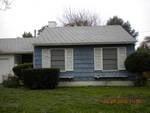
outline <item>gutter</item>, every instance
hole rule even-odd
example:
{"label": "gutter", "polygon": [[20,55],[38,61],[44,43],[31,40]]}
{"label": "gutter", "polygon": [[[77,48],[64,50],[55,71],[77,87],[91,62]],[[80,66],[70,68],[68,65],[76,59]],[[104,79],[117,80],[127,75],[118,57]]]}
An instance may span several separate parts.
{"label": "gutter", "polygon": [[90,43],[92,42],[78,43],[33,43],[33,46],[70,46],[74,45],[72,46],[79,45],[104,45],[115,44],[113,45],[118,44],[134,44],[138,41],[131,41],[129,42],[116,42],[118,43],[114,42],[110,42],[104,43],[106,42],[101,43],[97,42],[94,42]]}

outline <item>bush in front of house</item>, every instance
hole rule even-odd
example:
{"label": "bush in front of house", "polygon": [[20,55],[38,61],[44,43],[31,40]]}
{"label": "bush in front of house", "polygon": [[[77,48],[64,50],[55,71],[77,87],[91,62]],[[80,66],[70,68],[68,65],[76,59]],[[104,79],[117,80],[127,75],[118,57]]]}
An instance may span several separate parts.
{"label": "bush in front of house", "polygon": [[26,69],[22,70],[23,80],[24,86],[29,88],[32,89],[52,89],[56,88],[57,84],[58,86],[59,74],[59,69],[48,68],[45,68],[41,69]]}
{"label": "bush in front of house", "polygon": [[143,72],[150,71],[150,53],[148,52],[146,51],[148,50],[139,50],[137,51],[132,54],[128,56],[125,62],[125,66],[127,70],[128,71],[134,73],[136,73],[137,77],[136,75],[135,85],[138,86],[142,86],[146,84],[147,79],[144,75],[143,77]]}
{"label": "bush in front of house", "polygon": [[19,80],[22,80],[23,79],[22,74],[22,70],[25,69],[32,69],[33,68],[33,64],[31,63],[23,63],[25,64],[20,64],[16,66],[14,66],[12,70],[13,70],[14,74],[17,76]]}
{"label": "bush in front of house", "polygon": [[4,83],[2,83],[4,87],[13,88],[17,88],[19,85],[19,80],[17,76],[8,76],[8,78],[7,79],[2,82]]}

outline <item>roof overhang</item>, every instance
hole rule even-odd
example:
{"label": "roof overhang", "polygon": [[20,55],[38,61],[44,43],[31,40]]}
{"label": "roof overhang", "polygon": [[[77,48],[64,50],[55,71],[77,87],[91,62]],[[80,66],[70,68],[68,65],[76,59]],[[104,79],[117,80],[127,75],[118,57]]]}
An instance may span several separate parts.
{"label": "roof overhang", "polygon": [[129,42],[100,42],[102,43],[98,42],[91,42],[77,43],[33,43],[33,46],[73,46],[78,45],[76,46],[81,45],[110,45],[123,44],[121,45],[126,44],[134,44],[138,41],[129,41],[131,42],[127,41]]}
{"label": "roof overhang", "polygon": [[32,54],[34,52],[32,51],[27,51],[25,52],[0,52],[0,55],[9,54]]}

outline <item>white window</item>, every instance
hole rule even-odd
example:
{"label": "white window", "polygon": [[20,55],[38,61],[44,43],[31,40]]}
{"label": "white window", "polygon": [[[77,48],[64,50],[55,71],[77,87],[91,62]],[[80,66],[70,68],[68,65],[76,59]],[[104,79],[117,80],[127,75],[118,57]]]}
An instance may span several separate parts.
{"label": "white window", "polygon": [[50,68],[51,67],[51,63],[49,59],[50,59],[51,55],[50,56],[51,52],[50,54],[50,49],[42,49],[42,68]]}
{"label": "white window", "polygon": [[74,60],[73,53],[73,49],[72,48],[69,48],[65,49],[65,71],[73,71],[74,66],[73,61]]}
{"label": "white window", "polygon": [[124,62],[126,58],[126,47],[117,47],[119,48],[115,47],[117,48],[113,47],[113,48],[106,47],[104,48],[94,48],[94,69],[97,70],[123,70],[125,69],[124,64]]}
{"label": "white window", "polygon": [[64,49],[51,49],[51,67],[54,68],[59,68],[61,70],[65,70],[65,54]]}
{"label": "white window", "polygon": [[97,70],[103,70],[103,59],[102,52],[103,54],[102,49],[102,48],[94,48],[94,69]]}
{"label": "white window", "polygon": [[125,66],[124,63],[127,56],[126,49],[125,47],[119,47],[118,50],[118,69],[121,70],[125,70]]}
{"label": "white window", "polygon": [[117,48],[103,48],[103,70],[117,70]]}
{"label": "white window", "polygon": [[51,67],[54,68],[58,68],[62,71],[73,71],[73,67],[74,69],[73,65],[74,65],[73,62],[74,64],[73,59],[73,49],[71,48],[62,49],[56,48],[58,49],[51,49]]}

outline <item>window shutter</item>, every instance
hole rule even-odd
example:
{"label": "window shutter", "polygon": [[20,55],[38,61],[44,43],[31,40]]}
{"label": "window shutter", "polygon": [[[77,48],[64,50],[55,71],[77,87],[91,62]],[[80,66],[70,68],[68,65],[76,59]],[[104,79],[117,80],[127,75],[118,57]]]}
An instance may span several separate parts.
{"label": "window shutter", "polygon": [[97,70],[103,70],[103,57],[102,48],[94,48],[94,69]]}
{"label": "window shutter", "polygon": [[125,68],[124,63],[127,56],[126,53],[126,47],[119,47],[118,50],[118,70],[125,70]]}
{"label": "window shutter", "polygon": [[69,48],[65,49],[65,71],[73,71],[74,66],[72,65],[74,65],[73,58],[73,49],[72,48]]}
{"label": "window shutter", "polygon": [[51,66],[51,58],[50,49],[42,49],[42,68],[50,68]]}

